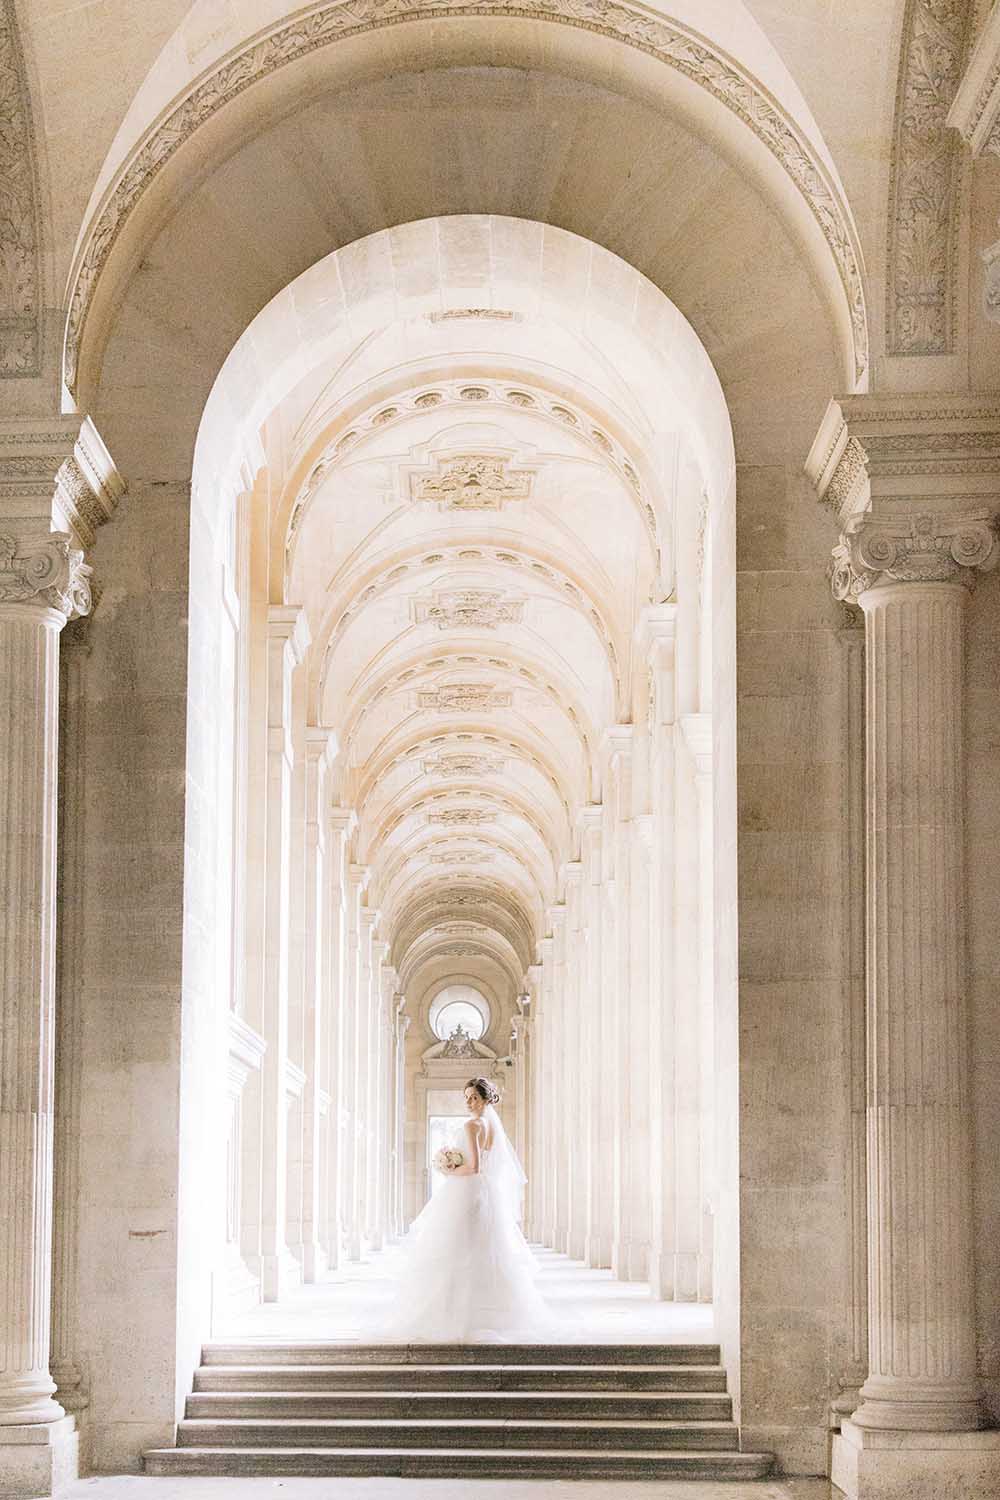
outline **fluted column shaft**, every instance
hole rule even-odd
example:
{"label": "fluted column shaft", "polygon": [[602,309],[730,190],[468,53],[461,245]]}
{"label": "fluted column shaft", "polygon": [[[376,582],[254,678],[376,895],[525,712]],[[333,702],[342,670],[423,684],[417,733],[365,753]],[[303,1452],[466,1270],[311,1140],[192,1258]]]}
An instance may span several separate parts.
{"label": "fluted column shaft", "polygon": [[0,865],[3,887],[0,963],[0,1428],[52,1422],[64,1416],[49,1369],[51,1313],[54,1075],[59,633],[70,615],[89,611],[88,571],[66,535],[53,533],[0,539]]}
{"label": "fluted column shaft", "polygon": [[962,582],[889,582],[859,593],[866,620],[867,770],[867,1100],[869,1171],[869,1374],[854,1421],[862,1427],[965,1431],[980,1424],[975,1362],[963,872],[963,618],[967,591]]}

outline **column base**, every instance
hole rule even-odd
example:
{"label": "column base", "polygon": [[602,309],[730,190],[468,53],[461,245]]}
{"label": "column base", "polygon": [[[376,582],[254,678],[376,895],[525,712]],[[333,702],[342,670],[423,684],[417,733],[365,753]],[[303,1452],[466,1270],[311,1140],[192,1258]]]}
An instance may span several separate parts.
{"label": "column base", "polygon": [[943,1500],[994,1500],[1000,1492],[1000,1429],[968,1432],[923,1432],[861,1428],[845,1418],[840,1434],[833,1437],[831,1483],[850,1500]]}
{"label": "column base", "polygon": [[277,1254],[265,1254],[260,1257],[260,1272],[261,1300],[265,1302],[278,1302],[292,1289],[300,1285],[302,1280],[302,1265],[286,1247]]}
{"label": "column base", "polygon": [[0,1500],[37,1500],[41,1497],[54,1495],[79,1477],[78,1447],[79,1440],[74,1416],[67,1416],[53,1422],[0,1427]]}

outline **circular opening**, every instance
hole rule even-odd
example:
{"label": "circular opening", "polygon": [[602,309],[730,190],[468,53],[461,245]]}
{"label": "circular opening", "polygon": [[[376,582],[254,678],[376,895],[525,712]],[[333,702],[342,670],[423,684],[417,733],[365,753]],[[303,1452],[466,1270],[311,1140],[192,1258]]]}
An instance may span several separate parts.
{"label": "circular opening", "polygon": [[447,1041],[460,1025],[473,1040],[480,1040],[487,1030],[490,1022],[490,1009],[487,1000],[479,991],[468,985],[451,985],[439,992],[431,1006],[429,1019],[432,1032],[440,1041]]}

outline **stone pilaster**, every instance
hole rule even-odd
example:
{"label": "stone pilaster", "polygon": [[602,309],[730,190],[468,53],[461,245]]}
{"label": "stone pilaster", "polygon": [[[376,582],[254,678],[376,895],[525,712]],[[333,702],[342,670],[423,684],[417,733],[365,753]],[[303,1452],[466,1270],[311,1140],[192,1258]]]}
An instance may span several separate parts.
{"label": "stone pilaster", "polygon": [[715,1187],[714,1034],[715,985],[714,962],[714,839],[713,816],[713,725],[710,713],[682,714],[681,727],[694,769],[698,827],[698,860],[697,1057],[700,1191],[698,1209],[699,1241],[696,1296],[700,1302],[712,1302],[712,1289]]}

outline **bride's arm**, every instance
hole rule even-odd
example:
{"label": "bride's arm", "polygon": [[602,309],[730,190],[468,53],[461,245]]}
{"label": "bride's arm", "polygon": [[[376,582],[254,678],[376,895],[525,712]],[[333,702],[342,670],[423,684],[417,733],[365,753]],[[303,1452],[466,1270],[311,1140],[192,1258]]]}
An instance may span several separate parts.
{"label": "bride's arm", "polygon": [[461,1166],[450,1169],[449,1175],[478,1175],[481,1169],[481,1161],[479,1143],[481,1127],[477,1121],[467,1120],[465,1126],[466,1150],[465,1154],[466,1158]]}

